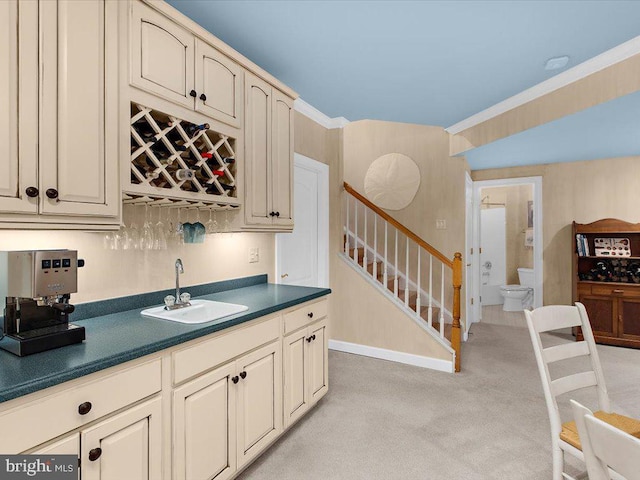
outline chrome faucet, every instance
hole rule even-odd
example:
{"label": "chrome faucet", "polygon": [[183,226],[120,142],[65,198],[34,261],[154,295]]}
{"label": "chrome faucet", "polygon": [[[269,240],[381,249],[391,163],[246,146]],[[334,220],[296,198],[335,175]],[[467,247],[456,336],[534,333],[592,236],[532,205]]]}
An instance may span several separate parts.
{"label": "chrome faucet", "polygon": [[175,299],[171,299],[173,303],[167,303],[168,296],[165,300],[166,306],[165,308],[169,310],[190,306],[190,295],[187,293],[180,294],[179,275],[184,273],[184,269],[183,264],[180,258],[178,258],[175,263],[176,281]]}

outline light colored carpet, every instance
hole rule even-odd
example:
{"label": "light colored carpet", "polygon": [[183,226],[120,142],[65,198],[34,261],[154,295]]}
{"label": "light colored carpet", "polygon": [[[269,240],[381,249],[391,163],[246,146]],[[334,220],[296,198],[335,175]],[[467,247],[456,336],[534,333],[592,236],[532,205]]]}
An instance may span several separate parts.
{"label": "light colored carpet", "polygon": [[[470,340],[463,345],[462,373],[454,375],[344,353],[330,352],[330,390],[318,406],[289,431],[239,477],[243,480],[297,480],[368,479],[439,480],[510,479],[542,480],[551,478],[551,460],[549,423],[540,381],[527,329],[482,323],[473,325]],[[640,418],[640,350],[598,346],[609,393],[615,410]],[[551,344],[565,341],[567,337],[549,335],[545,340]],[[563,406],[563,416],[571,412]]]}

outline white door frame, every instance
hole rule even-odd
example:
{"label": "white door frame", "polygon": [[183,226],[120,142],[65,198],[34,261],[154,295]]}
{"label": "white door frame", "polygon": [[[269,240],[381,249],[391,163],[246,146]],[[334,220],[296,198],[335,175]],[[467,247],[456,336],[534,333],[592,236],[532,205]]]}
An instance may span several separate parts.
{"label": "white door frame", "polygon": [[[294,152],[294,177],[296,169],[305,169],[313,172],[318,175],[318,282],[318,287],[329,287],[329,166],[320,162],[300,154]],[[287,234],[277,234],[275,242],[275,276],[276,283],[282,283],[281,275],[282,271],[281,261],[282,257],[279,253],[278,242],[279,236]],[[293,211],[295,218],[296,205],[294,205]]]}
{"label": "white door frame", "polygon": [[474,322],[474,314],[472,300],[474,296],[475,286],[470,279],[474,278],[473,270],[475,263],[475,259],[472,254],[473,236],[473,218],[473,181],[469,173],[465,171],[465,252],[462,259],[465,263],[465,277],[464,275],[466,304],[465,313],[465,328],[463,334],[463,340],[467,342],[470,325]]}
{"label": "white door frame", "polygon": [[[473,182],[473,262],[473,286],[475,291],[480,292],[480,272],[478,263],[480,243],[480,209],[481,205],[480,192],[482,188],[528,184],[533,185],[534,189],[533,201],[534,231],[533,253],[534,261],[534,309],[543,305],[543,219],[542,196],[542,176],[524,177],[478,181]],[[472,318],[476,321],[481,320],[481,301],[474,302]]]}

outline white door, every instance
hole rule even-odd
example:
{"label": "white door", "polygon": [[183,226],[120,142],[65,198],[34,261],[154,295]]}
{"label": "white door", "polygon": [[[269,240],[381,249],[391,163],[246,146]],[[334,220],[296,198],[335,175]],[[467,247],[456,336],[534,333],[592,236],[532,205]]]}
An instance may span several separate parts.
{"label": "white door", "polygon": [[473,313],[473,305],[478,299],[476,298],[473,279],[473,263],[474,265],[473,245],[473,182],[468,172],[465,175],[465,253],[462,258],[465,263],[465,275],[464,286],[466,294],[466,305],[464,323],[465,321],[464,340],[466,341],[468,337],[468,333],[472,322],[475,321]]}
{"label": "white door", "polygon": [[276,234],[276,244],[277,266],[276,278],[279,283],[315,287],[328,285],[328,217],[329,203],[328,180],[328,166],[295,153],[294,164],[294,229],[292,233]]}

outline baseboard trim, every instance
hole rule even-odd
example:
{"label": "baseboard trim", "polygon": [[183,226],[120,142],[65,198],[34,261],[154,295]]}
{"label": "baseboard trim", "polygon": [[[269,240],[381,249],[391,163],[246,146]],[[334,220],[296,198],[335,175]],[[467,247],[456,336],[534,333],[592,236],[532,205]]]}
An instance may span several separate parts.
{"label": "baseboard trim", "polygon": [[349,353],[406,364],[449,373],[454,373],[454,366],[452,361],[444,360],[380,348],[336,340],[328,340],[328,348],[332,350]]}

